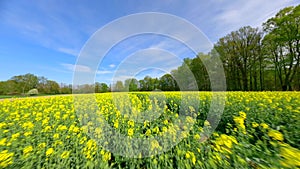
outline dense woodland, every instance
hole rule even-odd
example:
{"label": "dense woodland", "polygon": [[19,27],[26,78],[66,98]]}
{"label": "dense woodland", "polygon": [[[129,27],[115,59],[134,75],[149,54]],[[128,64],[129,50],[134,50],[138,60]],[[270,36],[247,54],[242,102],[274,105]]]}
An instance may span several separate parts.
{"label": "dense woodland", "polygon": [[15,76],[6,81],[0,82],[0,95],[15,94],[23,94],[34,88],[38,89],[39,93],[52,94],[63,94],[72,93],[72,88],[74,93],[82,93],[118,91],[149,91],[158,90],[167,91],[190,90],[189,86],[183,89],[179,87],[178,82],[182,86],[188,86],[194,82],[193,78],[188,78],[186,70],[190,70],[194,76],[199,90],[202,91],[207,91],[211,90],[211,83],[208,75],[214,72],[208,72],[204,65],[215,64],[214,59],[221,58],[225,73],[227,86],[227,91],[272,91],[276,90],[285,91],[300,90],[300,5],[293,7],[288,7],[281,10],[273,17],[269,19],[262,25],[262,29],[246,26],[234,31],[219,39],[212,50],[208,54],[200,53],[194,58],[186,58],[181,66],[174,70],[172,70],[170,74],[166,74],[159,78],[154,78],[147,76],[143,79],[139,80],[135,79],[128,79],[123,82],[119,81],[113,84],[98,83],[76,86],[61,84],[43,77],[38,77],[32,74],[28,74]]}

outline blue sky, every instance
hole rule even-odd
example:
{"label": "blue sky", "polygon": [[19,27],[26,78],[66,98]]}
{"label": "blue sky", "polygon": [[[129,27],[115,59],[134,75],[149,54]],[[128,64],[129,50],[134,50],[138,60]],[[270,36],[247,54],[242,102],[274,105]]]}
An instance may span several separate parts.
{"label": "blue sky", "polygon": [[[184,0],[180,1],[162,0],[117,0],[90,1],[69,0],[61,1],[57,0],[45,1],[17,0],[1,0],[0,5],[0,80],[6,80],[15,75],[31,73],[59,82],[71,84],[73,77],[74,66],[76,63],[78,54],[86,43],[95,32],[111,22],[121,17],[132,14],[144,12],[158,12],[171,14],[183,18],[196,26],[213,43],[226,34],[243,26],[249,25],[255,27],[259,27],[265,21],[281,9],[287,6],[295,5],[299,4],[300,0],[236,0],[232,1],[224,0]],[[140,78],[146,75],[159,76],[171,70],[181,64],[183,58],[189,57],[193,57],[194,53],[179,42],[170,38],[153,34],[134,36],[123,40],[110,50],[99,65],[98,70],[95,72],[97,81],[109,83],[116,72],[123,72],[118,74],[122,80],[128,77],[133,76]],[[138,65],[144,67],[141,63],[146,61],[148,64],[148,69],[130,70],[128,74],[129,65]],[[85,65],[77,65],[76,70],[79,71],[88,72],[93,69]],[[174,60],[172,54],[175,54],[177,59]],[[149,53],[149,49],[156,49],[151,52]],[[190,36],[187,32],[185,36]]]}

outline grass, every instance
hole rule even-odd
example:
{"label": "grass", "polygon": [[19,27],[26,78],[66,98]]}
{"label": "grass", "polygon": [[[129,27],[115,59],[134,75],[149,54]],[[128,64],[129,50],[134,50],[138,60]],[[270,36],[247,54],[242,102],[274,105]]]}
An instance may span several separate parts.
{"label": "grass", "polygon": [[0,95],[0,99],[9,98],[10,98],[10,96],[2,95]]}
{"label": "grass", "polygon": [[20,98],[31,97],[46,96],[51,96],[54,94],[40,94],[32,96],[26,95],[0,95],[0,99],[4,99],[15,98]]}

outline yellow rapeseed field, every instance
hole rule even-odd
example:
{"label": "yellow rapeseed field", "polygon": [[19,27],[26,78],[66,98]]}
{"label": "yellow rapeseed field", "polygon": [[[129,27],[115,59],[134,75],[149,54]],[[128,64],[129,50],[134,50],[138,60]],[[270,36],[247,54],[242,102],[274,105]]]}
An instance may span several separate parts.
{"label": "yellow rapeseed field", "polygon": [[[0,101],[0,168],[300,168],[300,162],[300,92],[226,92],[226,105],[218,125],[211,135],[205,135],[207,129],[211,127],[213,122],[207,119],[212,97],[211,92],[183,92],[188,97],[182,97],[180,92],[138,92],[136,93],[114,93],[82,95],[81,101],[76,101],[76,97],[70,96],[42,97],[23,99],[7,99]],[[139,138],[150,138],[149,149],[152,155],[140,154],[132,158],[116,153],[105,148],[110,145],[116,148],[127,148],[126,152],[131,152],[138,148],[130,141]],[[124,142],[120,145],[116,145],[108,138],[113,132],[118,133],[126,137],[128,142]],[[197,102],[188,95],[198,95]],[[156,138],[165,138],[164,142]]]}

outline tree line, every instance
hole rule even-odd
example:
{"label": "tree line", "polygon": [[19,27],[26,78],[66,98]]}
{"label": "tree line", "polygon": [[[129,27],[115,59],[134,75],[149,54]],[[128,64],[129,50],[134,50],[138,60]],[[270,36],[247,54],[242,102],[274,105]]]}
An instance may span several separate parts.
{"label": "tree line", "polygon": [[[210,90],[210,80],[208,74],[212,73],[204,68],[202,63],[213,64],[214,58],[221,58],[225,73],[227,86],[227,90],[232,91],[250,91],[279,90],[283,91],[300,90],[300,10],[300,5],[285,8],[281,10],[273,17],[262,24],[262,30],[248,26],[243,27],[226,35],[218,40],[209,54],[199,54],[195,59],[185,59],[184,62],[194,74],[199,90]],[[184,75],[179,68],[173,72],[174,77],[180,73]]]}
{"label": "tree line", "polygon": [[[158,78],[147,76],[140,80],[132,78],[121,81],[108,85],[104,83],[97,82],[94,84],[87,84],[76,86],[61,84],[43,77],[38,77],[32,74],[28,74],[15,76],[6,81],[0,82],[0,94],[18,94],[25,93],[31,89],[36,88],[40,93],[51,94],[86,93],[97,93],[115,91],[147,91],[160,90],[165,91],[194,90],[207,91],[211,90],[211,83],[216,83],[211,81],[209,76],[217,72],[207,69],[207,66],[212,67],[223,66],[226,79],[226,86],[228,91],[262,91],[269,90],[273,91],[278,90],[285,91],[300,90],[300,5],[282,9],[273,17],[262,24],[262,30],[248,26],[243,27],[226,35],[218,40],[211,51],[208,54],[200,53],[193,58],[185,58],[181,66]],[[215,59],[221,59],[223,65],[216,65]]]}
{"label": "tree line", "polygon": [[299,66],[300,60],[300,5],[294,7],[288,7],[281,10],[273,17],[267,20],[262,26],[263,30],[262,31],[257,28],[253,28],[249,26],[243,27],[236,31],[234,31],[222,38],[215,44],[214,48],[219,54],[224,66],[226,77],[228,90],[258,91],[267,90],[281,90],[283,91],[300,90],[300,70]]}
{"label": "tree line", "polygon": [[[209,74],[218,77],[217,67],[223,66],[226,79],[226,87],[228,91],[285,91],[300,90],[300,5],[285,8],[281,10],[273,17],[262,24],[262,29],[245,26],[224,36],[217,41],[213,48],[208,54],[200,53],[194,58],[186,58],[181,66],[167,74],[159,78],[146,77],[138,82],[135,78],[126,80],[124,86],[120,80],[112,87],[117,91],[125,90],[133,91],[137,90],[144,91],[150,91],[158,89],[165,91],[188,90],[194,90],[196,84],[196,88],[201,91],[207,91],[211,90],[211,83],[218,83],[218,81],[211,81]],[[216,59],[221,59],[223,65],[217,65]],[[189,70],[194,78],[190,77]]]}
{"label": "tree line", "polygon": [[1,81],[0,84],[0,95],[17,95],[26,94],[29,90],[33,89],[37,89],[39,93],[46,94],[67,94],[72,93],[72,85],[60,84],[59,85],[56,81],[50,80],[49,80],[43,76],[39,77],[33,74],[27,73],[29,74],[14,76],[6,81]]}

